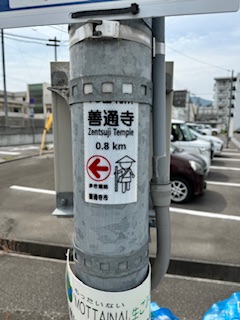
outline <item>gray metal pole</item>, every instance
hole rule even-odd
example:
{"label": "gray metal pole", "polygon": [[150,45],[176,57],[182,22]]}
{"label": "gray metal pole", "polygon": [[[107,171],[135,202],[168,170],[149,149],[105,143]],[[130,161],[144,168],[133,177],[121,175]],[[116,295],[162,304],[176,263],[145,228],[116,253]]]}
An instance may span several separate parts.
{"label": "gray metal pole", "polygon": [[228,118],[227,131],[227,146],[225,147],[229,148],[229,143],[231,138],[230,137],[230,128],[231,112],[232,100],[233,84],[234,71],[232,69],[230,84],[230,89],[229,106]]}
{"label": "gray metal pole", "polygon": [[156,288],[162,279],[166,272],[168,267],[170,256],[170,222],[169,209],[171,190],[171,185],[169,181],[169,146],[167,142],[171,138],[165,133],[169,133],[170,119],[167,122],[166,105],[166,80],[165,57],[165,17],[153,18],[153,34],[155,38],[155,54],[153,66],[153,150],[153,173],[151,185],[151,194],[156,215],[157,235],[157,253],[156,258],[152,267],[152,289]]}
{"label": "gray metal pole", "polygon": [[3,76],[3,80],[4,98],[4,102],[5,120],[5,125],[7,128],[8,124],[8,106],[7,97],[6,80],[6,74],[5,61],[5,57],[4,40],[4,31],[5,30],[1,29],[1,34],[2,52],[2,62]]}
{"label": "gray metal pole", "polygon": [[[161,158],[166,156],[166,99],[166,88],[165,84],[166,80],[165,59],[165,21],[164,17],[160,18],[153,18],[153,34],[156,40],[155,43],[155,54],[153,68],[153,110],[154,114],[153,119],[153,150],[154,154]],[[157,134],[159,133],[158,128],[161,128],[161,137],[158,137]],[[161,143],[159,142],[161,138]]]}
{"label": "gray metal pole", "polygon": [[[115,25],[113,21],[107,22],[99,21],[70,26],[70,102],[72,123],[74,215],[75,223],[73,240],[76,276],[90,287],[102,290],[116,292],[124,291],[138,286],[146,277],[148,270],[148,242],[149,234],[148,230],[149,178],[148,170],[149,166],[150,109],[152,95],[151,86],[151,29],[142,21],[121,21],[119,25]],[[99,113],[101,105],[105,104],[108,111],[112,101],[117,102],[120,110],[122,103],[137,103],[136,112],[139,119],[137,124],[138,136],[138,156],[135,160],[137,164],[137,201],[132,203],[109,204],[91,203],[85,200],[88,178],[84,155],[86,148],[95,148],[95,145],[86,145],[84,141],[87,135],[84,122],[86,118],[87,102],[91,102],[94,113]],[[108,141],[106,137],[100,136],[97,125],[93,131],[98,140],[96,154],[102,150],[102,146]],[[107,113],[103,112],[94,120],[101,121],[107,118]],[[91,188],[100,188],[99,183],[93,181]],[[112,135],[115,127],[106,126]],[[131,146],[127,146],[125,154],[127,156]],[[115,39],[108,36],[113,31]],[[117,172],[111,170],[111,176]],[[126,190],[122,189],[122,193],[126,194]],[[117,114],[116,107],[113,111]],[[125,148],[123,143],[120,148]],[[119,186],[117,182],[115,188]]]}

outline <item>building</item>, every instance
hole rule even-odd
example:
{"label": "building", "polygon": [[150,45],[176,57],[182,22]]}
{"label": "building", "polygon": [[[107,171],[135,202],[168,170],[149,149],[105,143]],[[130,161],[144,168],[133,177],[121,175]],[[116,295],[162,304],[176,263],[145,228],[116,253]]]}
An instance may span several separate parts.
{"label": "building", "polygon": [[27,127],[32,126],[32,119],[34,119],[34,125],[40,127],[44,127],[44,123],[49,113],[52,113],[52,96],[51,91],[47,89],[51,85],[47,83],[40,84],[27,84],[27,92],[7,92],[7,116],[5,110],[5,106],[4,91],[0,91],[0,126],[6,126],[6,121],[8,127]]}
{"label": "building", "polygon": [[[218,117],[218,123],[222,129],[228,129],[229,115],[230,117],[230,125],[232,128],[232,130],[236,130],[240,125],[240,72],[237,77],[232,79],[232,77],[221,77],[215,78],[214,91],[214,109],[216,110]],[[231,95],[232,92],[232,97]]]}
{"label": "building", "polygon": [[48,113],[52,113],[52,95],[50,90],[47,89],[51,86],[47,83],[41,83],[39,84],[28,84],[27,89],[27,100],[29,104],[34,111],[34,117],[40,119],[44,119],[46,118]]}
{"label": "building", "polygon": [[[15,127],[13,126],[19,127],[24,125],[24,119],[28,117],[28,106],[26,100],[26,92],[7,92],[7,111],[8,125]],[[5,106],[4,91],[0,91],[0,126],[5,126]]]}

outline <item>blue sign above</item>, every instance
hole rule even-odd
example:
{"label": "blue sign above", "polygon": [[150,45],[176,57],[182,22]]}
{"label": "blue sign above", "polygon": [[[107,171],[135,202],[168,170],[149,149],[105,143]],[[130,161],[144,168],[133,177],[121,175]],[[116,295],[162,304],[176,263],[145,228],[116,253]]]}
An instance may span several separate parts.
{"label": "blue sign above", "polygon": [[136,0],[136,4],[132,2],[135,0],[84,0],[80,1],[68,0],[0,0],[0,28],[11,28],[32,26],[41,25],[46,25],[83,22],[92,19],[118,20],[125,19],[136,19],[166,16],[184,15],[210,13],[227,12],[237,11],[239,8],[239,0],[150,0]]}

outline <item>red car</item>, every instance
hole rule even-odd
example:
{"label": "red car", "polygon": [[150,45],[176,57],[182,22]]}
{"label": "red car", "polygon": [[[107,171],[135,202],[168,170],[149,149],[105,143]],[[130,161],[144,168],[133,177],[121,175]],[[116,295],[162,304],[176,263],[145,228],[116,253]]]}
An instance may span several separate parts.
{"label": "red car", "polygon": [[207,168],[204,160],[196,155],[190,154],[186,152],[171,145],[170,152],[171,150],[170,171],[170,178],[172,186],[171,197],[171,201],[177,203],[186,203],[196,195],[201,195],[206,187],[206,183],[205,179]]}

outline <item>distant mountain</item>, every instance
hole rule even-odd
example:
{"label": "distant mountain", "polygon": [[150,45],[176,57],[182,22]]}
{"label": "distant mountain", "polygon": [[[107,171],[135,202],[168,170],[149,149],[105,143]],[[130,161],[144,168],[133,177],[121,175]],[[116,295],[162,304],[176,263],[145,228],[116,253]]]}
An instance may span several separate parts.
{"label": "distant mountain", "polygon": [[198,106],[208,107],[213,105],[211,104],[214,103],[210,100],[207,100],[200,97],[192,96],[190,98],[193,104],[197,105]]}

